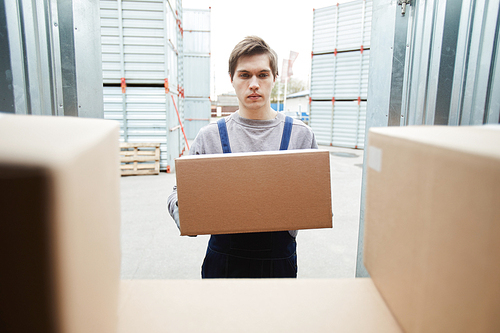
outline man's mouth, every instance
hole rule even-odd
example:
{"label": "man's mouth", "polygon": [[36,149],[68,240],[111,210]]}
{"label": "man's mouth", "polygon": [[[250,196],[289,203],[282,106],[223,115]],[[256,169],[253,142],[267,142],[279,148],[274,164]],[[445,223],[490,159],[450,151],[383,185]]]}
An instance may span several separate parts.
{"label": "man's mouth", "polygon": [[250,94],[248,97],[248,98],[253,100],[256,99],[260,98],[261,96],[258,94],[257,94],[253,93],[255,94]]}

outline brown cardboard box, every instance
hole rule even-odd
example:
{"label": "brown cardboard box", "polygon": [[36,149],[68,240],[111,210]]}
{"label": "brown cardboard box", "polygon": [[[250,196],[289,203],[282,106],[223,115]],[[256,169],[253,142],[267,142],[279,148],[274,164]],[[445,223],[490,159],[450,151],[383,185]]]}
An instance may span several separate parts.
{"label": "brown cardboard box", "polygon": [[117,310],[120,270],[120,225],[118,124],[110,121],[63,117],[9,115],[0,117],[0,210],[2,214],[0,226],[0,261],[2,265],[0,276],[0,332],[115,332],[117,328]]}
{"label": "brown cardboard box", "polygon": [[316,150],[294,150],[290,151],[222,154],[187,156],[176,159],[176,171],[179,214],[182,235],[216,234],[322,228],[332,228],[332,219],[329,152]]}
{"label": "brown cardboard box", "polygon": [[121,286],[119,324],[118,332],[123,333],[203,332],[208,333],[236,332],[243,333],[305,332],[380,333],[402,332],[374,285],[371,279],[253,279],[212,280],[123,280]]}
{"label": "brown cardboard box", "polygon": [[403,329],[408,332],[500,332],[500,198],[500,129],[496,127],[433,127],[376,128],[370,129],[368,146],[364,257],[366,266],[375,284]]}
{"label": "brown cardboard box", "polygon": [[[0,118],[0,208],[3,214],[0,232],[0,258],[3,265],[0,280],[0,331],[47,332],[275,332],[402,332],[492,332],[500,331],[500,264],[500,144],[500,130],[472,127],[416,127],[372,129],[369,136],[368,153],[365,246],[365,264],[373,279],[307,279],[174,281],[119,281],[120,250],[119,241],[119,181],[118,126],[113,122],[64,117],[4,116]],[[280,192],[287,192],[296,207],[296,191],[305,191],[302,195],[328,199],[319,206],[305,207],[308,215],[325,208],[331,224],[331,207],[328,152],[293,151],[277,153],[208,156],[180,159],[191,171],[181,178],[188,190],[194,187],[187,175],[201,173],[202,188],[221,183],[220,178],[211,174],[224,159],[224,172],[237,182],[239,174],[251,175],[245,186],[259,192],[269,201],[285,201]],[[289,176],[300,185],[298,189],[280,187]],[[295,222],[283,226],[284,230],[307,227]],[[293,175],[292,168],[307,166],[308,170]],[[273,175],[282,181],[265,186]],[[245,195],[242,191],[225,201],[233,201]],[[315,190],[312,194],[303,189],[307,183]],[[261,196],[251,194],[250,199],[260,200]]]}

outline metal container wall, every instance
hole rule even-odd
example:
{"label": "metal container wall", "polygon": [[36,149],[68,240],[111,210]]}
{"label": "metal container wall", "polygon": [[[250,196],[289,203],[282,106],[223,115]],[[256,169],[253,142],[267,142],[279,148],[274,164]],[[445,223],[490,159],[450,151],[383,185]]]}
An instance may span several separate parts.
{"label": "metal container wall", "polygon": [[359,0],[347,3],[315,10],[313,28],[313,50],[311,70],[311,95],[310,124],[317,137],[318,143],[323,144],[354,148],[364,148],[364,130],[366,115],[366,102],[368,94],[368,80],[370,49],[372,1],[368,0]]}
{"label": "metal container wall", "polygon": [[184,56],[184,91],[186,98],[199,98],[210,99],[210,58],[205,56]]}
{"label": "metal container wall", "polygon": [[99,5],[98,0],[81,1],[33,0],[19,0],[17,1],[3,1],[4,16],[0,19],[6,29],[3,36],[5,43],[3,69],[2,90],[6,95],[2,102],[9,100],[8,105],[0,107],[3,111],[19,114],[48,115],[62,115],[98,118],[103,118],[101,78],[102,74],[100,63],[101,46],[99,42]]}
{"label": "metal container wall", "polygon": [[356,99],[359,97],[364,100],[367,100],[368,88],[369,56],[371,50],[364,50],[363,52],[359,51],[343,52],[335,54],[331,53],[327,54],[314,55],[312,59],[311,80],[311,98],[314,100],[330,100],[334,97],[336,100],[349,99]]}
{"label": "metal container wall", "polygon": [[500,97],[500,67],[497,63],[498,59],[500,22],[498,1],[473,0],[453,1],[435,1],[416,2],[410,11],[409,33],[407,43],[410,47],[405,74],[405,87],[402,100],[401,125],[478,125],[486,123],[499,123]]}
{"label": "metal container wall", "polygon": [[183,13],[184,17],[184,52],[185,56],[194,55],[202,55],[209,56],[211,49],[210,43],[211,15],[210,9],[205,10],[201,9],[184,9]]}
{"label": "metal container wall", "polygon": [[210,90],[210,55],[211,51],[210,40],[210,10],[184,9],[183,15],[184,19],[184,74],[185,98],[184,102],[185,118],[185,127],[187,138],[191,140],[195,138],[199,130],[204,126],[210,123],[211,113]]}
{"label": "metal container wall", "polygon": [[134,0],[101,0],[101,33],[103,72],[103,79],[105,84],[121,84],[121,78],[126,78],[127,84],[164,84],[164,79],[168,77],[170,86],[176,89],[177,81],[177,39],[176,35],[177,25],[175,13],[167,1],[161,0],[144,1]]}
{"label": "metal container wall", "polygon": [[313,16],[313,53],[315,54],[335,52],[335,50],[340,51],[356,50],[362,48],[370,48],[371,28],[372,4],[372,0],[358,0],[333,6],[316,9]]}
{"label": "metal container wall", "polygon": [[179,121],[184,122],[183,100],[179,96],[183,97],[182,14],[181,1],[155,0],[101,0],[101,25],[105,118],[119,120],[121,124],[121,140],[125,142],[137,143],[160,142],[160,170],[175,171],[174,159],[180,156],[184,150],[185,144]]}
{"label": "metal container wall", "polygon": [[[173,122],[167,118],[166,108],[174,109],[173,102],[169,96],[162,87],[128,87],[125,94],[123,94],[120,87],[115,87],[105,86],[103,90],[104,100],[104,111],[105,119],[115,120],[120,123],[120,142],[148,143],[157,142],[161,144],[160,168],[164,171],[167,167],[168,163],[167,137],[166,132],[171,130],[168,124]],[[175,151],[182,151],[183,148],[180,131],[176,131],[176,133],[170,137],[172,146]],[[125,95],[125,110],[123,109],[122,98]],[[176,104],[178,98],[175,95]],[[172,157],[177,159],[178,155]]]}
{"label": "metal container wall", "polygon": [[[500,42],[500,1],[476,0],[446,0],[412,1],[403,15],[401,6],[391,0],[379,0],[373,4],[372,39],[373,48],[371,54],[366,131],[373,127],[417,125],[465,125],[498,124],[500,120],[500,67],[498,63]],[[364,200],[366,176],[364,172],[363,176],[356,276],[369,276],[363,265]]]}
{"label": "metal container wall", "polygon": [[314,117],[311,117],[310,124],[314,131],[318,144],[329,145],[352,148],[364,148],[366,113],[366,101],[336,101],[333,103],[330,101],[311,101],[311,109],[315,109]]}
{"label": "metal container wall", "polygon": [[207,117],[207,108],[211,112],[211,102],[209,98],[192,98],[186,97],[184,106],[185,112],[185,127],[186,135],[190,140],[195,138],[201,128],[206,125],[210,123],[210,113]]}

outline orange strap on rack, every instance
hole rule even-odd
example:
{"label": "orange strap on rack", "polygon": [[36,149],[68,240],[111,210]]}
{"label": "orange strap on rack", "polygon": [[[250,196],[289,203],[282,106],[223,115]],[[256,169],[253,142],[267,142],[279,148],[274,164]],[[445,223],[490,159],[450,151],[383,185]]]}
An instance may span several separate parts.
{"label": "orange strap on rack", "polygon": [[121,83],[122,93],[125,93],[126,91],[126,83],[125,78],[121,78]]}
{"label": "orange strap on rack", "polygon": [[174,104],[174,105],[177,115],[179,123],[180,126],[183,133],[188,150],[190,149],[189,146],[188,142],[183,125],[181,121],[179,113],[173,95],[171,95],[172,100]]}
{"label": "orange strap on rack", "polygon": [[165,78],[164,80],[165,94],[168,94],[169,92],[169,85],[168,78]]}
{"label": "orange strap on rack", "polygon": [[177,88],[178,94],[180,98],[184,98],[185,97],[184,94],[184,88],[178,85]]}

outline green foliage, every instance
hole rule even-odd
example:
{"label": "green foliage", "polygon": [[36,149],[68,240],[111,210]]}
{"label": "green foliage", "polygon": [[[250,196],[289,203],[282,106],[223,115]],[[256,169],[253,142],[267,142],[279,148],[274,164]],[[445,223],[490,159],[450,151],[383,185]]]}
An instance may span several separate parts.
{"label": "green foliage", "polygon": [[[290,78],[288,81],[287,86],[287,95],[293,94],[294,93],[305,90],[308,88],[306,83],[303,81],[299,79],[294,78]],[[280,82],[278,77],[272,90],[271,95],[271,100],[272,104],[277,102],[278,94],[278,88],[279,90],[279,95],[280,101],[283,101],[284,94],[283,94],[285,86],[285,84]]]}

